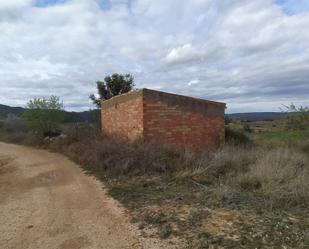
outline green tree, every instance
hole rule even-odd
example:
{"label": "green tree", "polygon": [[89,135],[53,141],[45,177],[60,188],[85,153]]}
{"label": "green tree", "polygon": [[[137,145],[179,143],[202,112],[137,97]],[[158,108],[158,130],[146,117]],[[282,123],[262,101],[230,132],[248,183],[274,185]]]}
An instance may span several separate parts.
{"label": "green tree", "polygon": [[31,100],[27,103],[26,110],[22,114],[22,118],[33,132],[37,133],[44,136],[48,136],[59,133],[60,129],[60,124],[65,120],[65,114],[63,104],[57,96],[51,96],[48,98],[35,98]]}
{"label": "green tree", "polygon": [[99,98],[98,96],[98,98],[94,95],[96,94],[91,94],[89,97],[95,105],[99,108],[101,107],[101,100],[106,100],[111,98],[114,96],[124,93],[128,92],[133,89],[134,85],[134,79],[132,75],[128,74],[124,75],[115,73],[110,76],[105,77],[103,81],[96,81]]}
{"label": "green tree", "polygon": [[291,130],[304,130],[309,129],[309,107],[304,107],[302,106],[298,107],[293,104],[289,105],[291,106],[285,106],[287,115],[286,116],[286,129]]}

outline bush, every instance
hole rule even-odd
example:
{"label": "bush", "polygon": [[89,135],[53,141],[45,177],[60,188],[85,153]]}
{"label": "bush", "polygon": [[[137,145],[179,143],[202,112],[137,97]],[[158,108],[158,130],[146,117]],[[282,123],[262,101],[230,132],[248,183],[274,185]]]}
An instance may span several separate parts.
{"label": "bush", "polygon": [[63,103],[61,103],[59,97],[53,96],[47,98],[35,98],[27,103],[27,109],[23,112],[22,117],[25,122],[32,131],[37,134],[41,135],[45,137],[50,136],[55,136],[60,135],[60,125],[65,120],[65,114],[63,108]]}
{"label": "bush", "polygon": [[245,132],[252,133],[253,131],[250,126],[249,124],[245,124],[243,127],[243,129]]}
{"label": "bush", "polygon": [[64,136],[48,140],[48,145],[47,147],[55,151],[60,151],[79,163],[87,166],[88,170],[98,172],[102,175],[127,176],[156,173],[160,174],[174,171],[180,164],[179,162],[180,154],[153,144],[146,143],[142,141],[137,141],[132,143],[122,138],[114,136],[108,136],[101,133],[94,126],[87,124],[82,125],[76,125],[66,130]]}
{"label": "bush", "polygon": [[231,144],[238,145],[245,145],[247,146],[252,144],[252,142],[250,139],[243,131],[239,130],[235,130],[228,127],[226,127],[225,132],[225,138],[226,142]]}
{"label": "bush", "polygon": [[293,104],[289,105],[291,106],[285,106],[287,110],[287,114],[285,120],[286,129],[289,130],[308,130],[309,124],[309,107],[302,107],[304,106],[297,107]]}

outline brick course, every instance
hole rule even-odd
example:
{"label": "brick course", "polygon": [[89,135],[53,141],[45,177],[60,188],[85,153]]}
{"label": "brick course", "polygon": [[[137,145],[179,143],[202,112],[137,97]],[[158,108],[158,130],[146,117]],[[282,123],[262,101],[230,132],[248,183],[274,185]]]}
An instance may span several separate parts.
{"label": "brick course", "polygon": [[[109,101],[103,102],[102,107],[103,105],[101,119],[102,125],[102,129],[108,133],[117,133],[120,135],[125,136],[132,140],[142,137],[143,133],[143,102],[141,96],[134,99],[130,99],[124,102],[120,101],[115,103],[111,105],[107,105]],[[116,97],[122,97],[121,95]]]}
{"label": "brick course", "polygon": [[142,138],[147,141],[151,141],[178,149],[201,150],[210,150],[215,149],[224,143],[224,117],[225,103],[204,100],[157,91],[146,89],[139,90],[124,94],[102,102],[102,130],[108,133],[114,133],[125,136],[131,140]]}

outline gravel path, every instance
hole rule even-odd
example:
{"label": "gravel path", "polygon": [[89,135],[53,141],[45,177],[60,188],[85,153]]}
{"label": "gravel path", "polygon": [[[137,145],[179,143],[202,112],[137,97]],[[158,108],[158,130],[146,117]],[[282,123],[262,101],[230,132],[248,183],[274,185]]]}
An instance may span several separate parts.
{"label": "gravel path", "polygon": [[7,249],[31,249],[35,248],[44,249],[72,249],[87,248],[91,249],[150,248],[168,248],[169,246],[153,239],[143,239],[135,228],[130,223],[122,207],[114,200],[107,196],[103,185],[92,177],[85,175],[78,166],[61,155],[41,150],[15,145],[0,143],[0,248]]}

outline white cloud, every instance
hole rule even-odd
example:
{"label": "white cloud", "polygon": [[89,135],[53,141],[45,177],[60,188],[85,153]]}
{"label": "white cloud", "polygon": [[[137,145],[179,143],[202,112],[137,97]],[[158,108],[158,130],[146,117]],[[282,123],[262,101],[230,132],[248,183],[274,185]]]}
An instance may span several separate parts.
{"label": "white cloud", "polygon": [[188,82],[188,86],[190,86],[200,83],[200,80],[198,79],[194,79],[192,80],[191,80]]}
{"label": "white cloud", "polygon": [[34,0],[13,0],[5,1],[7,0],[2,0],[0,3],[0,9],[2,9],[15,8],[28,6],[34,2]]}
{"label": "white cloud", "polygon": [[199,52],[195,47],[194,49],[190,43],[186,44],[184,44],[184,45],[177,48],[173,48],[167,55],[165,59],[165,62],[169,64],[172,64],[173,62],[182,63],[187,62],[191,60],[195,60],[199,58],[200,53]]}
{"label": "white cloud", "polygon": [[69,109],[86,109],[91,106],[87,96],[95,90],[95,81],[113,72],[134,73],[137,87],[146,87],[228,102],[228,111],[273,110],[282,104],[298,101],[308,105],[309,93],[309,11],[294,11],[291,16],[287,10],[292,9],[292,0],[281,7],[271,0],[250,1],[246,0],[193,0],[189,1],[169,0],[110,0],[110,8],[100,8],[101,0],[70,0],[40,8],[36,7],[33,0],[0,1],[0,102],[12,105],[23,105],[30,97],[56,94],[61,96]]}

